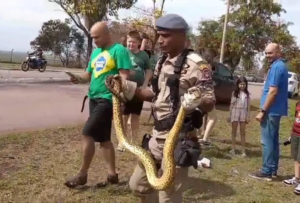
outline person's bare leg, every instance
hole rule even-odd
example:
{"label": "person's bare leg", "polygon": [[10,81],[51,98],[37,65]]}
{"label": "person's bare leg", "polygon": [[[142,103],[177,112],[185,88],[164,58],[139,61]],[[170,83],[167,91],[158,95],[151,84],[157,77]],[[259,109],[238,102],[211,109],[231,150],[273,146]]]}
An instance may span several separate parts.
{"label": "person's bare leg", "polygon": [[100,149],[103,157],[108,167],[108,174],[114,176],[116,175],[115,158],[115,154],[114,147],[111,141],[106,142],[100,143]]}
{"label": "person's bare leg", "polygon": [[95,142],[93,138],[89,136],[83,136],[82,139],[82,143],[83,159],[81,167],[79,173],[81,175],[87,175],[88,171],[89,168],[95,153]]}
{"label": "person's bare leg", "polygon": [[216,109],[212,109],[214,110],[210,112],[209,113],[207,117],[207,122],[206,127],[204,133],[203,139],[201,140],[205,141],[208,141],[208,138],[211,134],[214,126],[215,126],[217,118],[216,117]]}
{"label": "person's bare leg", "polygon": [[137,138],[139,130],[139,118],[140,116],[135,114],[131,114],[131,126],[130,124],[131,128],[131,142],[133,142]]}
{"label": "person's bare leg", "polygon": [[295,161],[295,176],[299,181],[300,179],[300,163],[297,161]]}
{"label": "person's bare leg", "polygon": [[246,154],[245,146],[246,144],[246,131],[245,133],[246,129],[246,124],[245,122],[241,122],[239,123],[240,133],[241,139],[242,155],[245,156]]}
{"label": "person's bare leg", "polygon": [[206,127],[207,121],[207,113],[204,117],[203,115],[202,124],[202,125],[198,131],[198,139],[202,139],[203,138]]}
{"label": "person's bare leg", "polygon": [[234,121],[233,123],[232,121],[232,130],[231,134],[232,138],[232,150],[234,151],[231,151],[235,153],[236,147],[236,137],[238,125],[238,122]]}

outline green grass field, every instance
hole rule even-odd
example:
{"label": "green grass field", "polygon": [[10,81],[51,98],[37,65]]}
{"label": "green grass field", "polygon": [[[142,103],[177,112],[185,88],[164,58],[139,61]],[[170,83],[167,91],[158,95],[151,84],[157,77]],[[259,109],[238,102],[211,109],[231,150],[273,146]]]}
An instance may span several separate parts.
{"label": "green grass field", "polygon": [[[76,174],[81,162],[81,155],[80,134],[82,126],[74,126],[33,132],[9,134],[0,137],[0,202],[7,203],[83,203],[87,202],[94,203],[134,203],[138,202],[129,189],[127,182],[136,163],[136,158],[130,152],[117,153],[117,166],[120,180],[125,183],[118,186],[110,186],[104,189],[95,188],[95,184],[106,179],[106,169],[98,150],[91,166],[88,186],[80,189],[69,189],[63,185],[65,177]],[[282,146],[279,173],[279,177],[272,182],[268,182],[251,179],[247,174],[258,170],[261,166],[261,155],[260,132],[259,124],[254,119],[258,109],[258,102],[254,101],[252,107],[251,121],[247,129],[247,151],[248,157],[244,158],[237,155],[233,157],[228,154],[231,148],[230,141],[230,127],[226,120],[228,114],[227,107],[218,106],[218,122],[214,129],[211,140],[216,147],[203,150],[204,156],[212,160],[213,164],[213,169],[190,169],[190,176],[184,184],[185,189],[184,198],[184,203],[285,203],[300,203],[300,197],[293,194],[293,189],[282,184],[282,180],[294,174],[293,161],[290,157],[290,148]],[[283,118],[281,122],[280,137],[282,142],[289,137],[293,118]],[[140,135],[151,132],[152,125],[147,124],[148,117],[146,113],[142,116]],[[296,101],[290,100],[291,112]],[[150,203],[157,203],[157,200],[151,199]],[[114,134],[114,143],[117,143]]]}

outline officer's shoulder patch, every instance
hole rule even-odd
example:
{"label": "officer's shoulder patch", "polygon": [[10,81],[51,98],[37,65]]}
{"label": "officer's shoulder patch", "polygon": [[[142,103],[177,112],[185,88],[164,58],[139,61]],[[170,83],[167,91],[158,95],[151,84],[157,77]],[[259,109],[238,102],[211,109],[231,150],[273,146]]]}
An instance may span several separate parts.
{"label": "officer's shoulder patch", "polygon": [[204,61],[204,60],[199,54],[192,52],[188,55],[187,54],[187,58],[196,63],[198,63]]}
{"label": "officer's shoulder patch", "polygon": [[209,69],[209,64],[205,63],[199,63],[199,69],[202,71],[206,69]]}

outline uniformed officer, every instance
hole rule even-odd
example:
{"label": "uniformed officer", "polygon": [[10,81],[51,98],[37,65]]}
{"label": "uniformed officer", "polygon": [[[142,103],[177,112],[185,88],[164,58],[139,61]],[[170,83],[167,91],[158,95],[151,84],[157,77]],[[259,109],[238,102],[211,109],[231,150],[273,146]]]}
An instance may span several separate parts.
{"label": "uniformed officer", "polygon": [[[154,75],[158,76],[158,90],[155,90],[153,83],[150,89],[141,89],[137,88],[135,83],[128,81],[123,81],[123,93],[126,98],[130,100],[134,96],[142,100],[152,102],[153,113],[155,126],[154,127],[152,136],[149,141],[149,149],[156,161],[161,162],[161,168],[163,172],[163,153],[164,143],[167,136],[175,121],[173,118],[174,104],[179,110],[180,104],[189,112],[193,111],[197,106],[201,111],[210,112],[213,108],[215,103],[215,99],[212,82],[211,71],[208,67],[206,61],[202,59],[199,55],[192,51],[188,53],[184,61],[183,66],[179,75],[179,93],[180,99],[177,105],[171,102],[171,88],[168,84],[168,79],[174,75],[176,61],[185,50],[185,45],[187,38],[188,24],[181,16],[174,14],[168,14],[159,18],[156,22],[157,32],[159,36],[158,42],[161,52],[166,56],[165,61],[161,64],[160,58],[155,69]],[[159,203],[182,203],[183,188],[182,187],[183,181],[186,181],[188,177],[188,167],[177,167],[176,177],[175,178],[173,188],[166,191],[159,191]],[[141,202],[145,202],[145,197],[153,191],[147,180],[146,174],[142,164],[138,164],[134,170],[129,183],[130,187],[136,196],[141,197]],[[169,126],[165,125],[164,129],[161,129],[162,123],[169,123]],[[196,130],[188,133],[193,134],[196,138]],[[162,122],[168,120],[173,122]],[[155,124],[160,122],[160,126]]]}

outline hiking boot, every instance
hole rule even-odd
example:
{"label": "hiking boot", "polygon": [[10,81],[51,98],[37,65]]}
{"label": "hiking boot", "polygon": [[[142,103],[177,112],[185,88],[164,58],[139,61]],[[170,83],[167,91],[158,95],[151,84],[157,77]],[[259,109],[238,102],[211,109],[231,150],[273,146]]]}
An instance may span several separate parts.
{"label": "hiking boot", "polygon": [[300,180],[295,177],[292,177],[294,178],[288,179],[283,181],[284,184],[288,186],[297,186],[300,182],[298,181]]}
{"label": "hiking boot", "polygon": [[257,172],[249,174],[249,176],[253,178],[258,179],[269,181],[272,181],[272,176],[264,173],[260,171]]}

